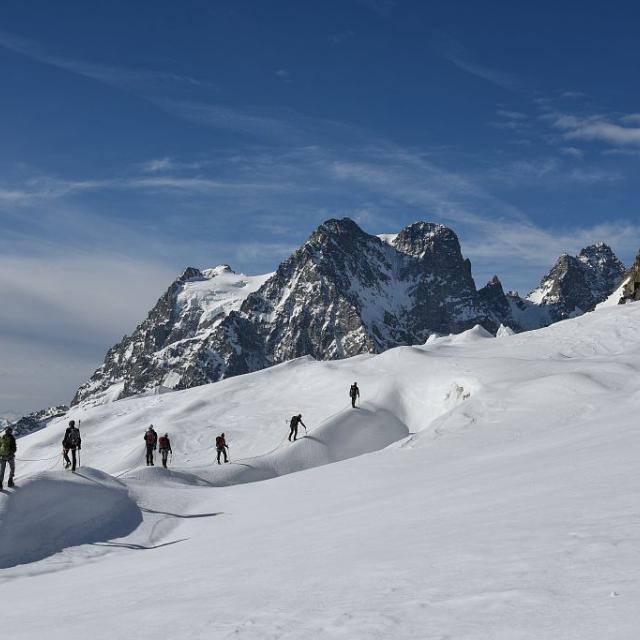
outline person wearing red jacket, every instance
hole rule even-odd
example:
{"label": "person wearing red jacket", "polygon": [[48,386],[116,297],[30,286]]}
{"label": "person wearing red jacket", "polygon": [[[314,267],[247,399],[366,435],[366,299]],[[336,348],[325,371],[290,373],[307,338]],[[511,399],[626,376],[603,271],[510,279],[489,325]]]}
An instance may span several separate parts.
{"label": "person wearing red jacket", "polygon": [[154,466],[154,452],[156,448],[158,438],[157,434],[152,425],[150,425],[148,429],[145,433],[143,437],[146,447],[146,462],[147,466]]}
{"label": "person wearing red jacket", "polygon": [[158,441],[158,447],[162,460],[163,467],[167,469],[167,460],[169,453],[172,453],[171,445],[168,433],[165,433],[164,436],[161,436]]}

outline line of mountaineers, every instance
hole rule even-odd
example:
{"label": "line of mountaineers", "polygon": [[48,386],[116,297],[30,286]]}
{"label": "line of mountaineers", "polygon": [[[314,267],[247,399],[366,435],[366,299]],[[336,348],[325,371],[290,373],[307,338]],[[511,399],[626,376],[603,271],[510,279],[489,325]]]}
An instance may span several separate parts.
{"label": "line of mountaineers", "polygon": [[[149,425],[143,436],[147,466],[155,466],[154,453],[158,451],[161,458],[162,466],[166,469],[172,458],[171,443],[168,432],[159,437],[153,426]],[[3,434],[0,438],[0,491],[3,490],[4,478],[7,465],[9,468],[8,487],[15,487],[15,465],[17,446],[16,440],[11,426],[7,426]],[[62,456],[64,468],[75,472],[80,463],[80,453],[82,446],[82,440],[79,428],[74,420],[70,420],[62,441]],[[215,437],[216,460],[219,465],[224,458],[224,463],[229,463],[229,447],[227,443],[225,433],[221,434]],[[296,441],[298,437],[298,429],[301,424],[307,434],[307,428],[302,419],[302,414],[296,414],[289,421],[290,432],[287,439],[291,442]],[[356,402],[360,397],[360,389],[355,381],[348,390],[352,408],[357,408]]]}

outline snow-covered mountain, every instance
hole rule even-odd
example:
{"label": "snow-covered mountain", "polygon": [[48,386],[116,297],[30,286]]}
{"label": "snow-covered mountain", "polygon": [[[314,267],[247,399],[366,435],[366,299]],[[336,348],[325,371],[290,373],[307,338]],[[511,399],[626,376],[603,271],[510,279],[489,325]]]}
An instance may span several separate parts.
{"label": "snow-covered mountain", "polygon": [[67,405],[60,405],[36,411],[19,418],[13,416],[0,419],[0,428],[11,426],[16,437],[22,437],[46,427],[50,421],[66,414],[69,409]]}
{"label": "snow-covered mountain", "polygon": [[[318,227],[306,242],[271,274],[251,277],[234,273],[227,265],[204,271],[189,267],[172,285],[137,329],[108,351],[104,363],[78,391],[72,405],[88,399],[125,397],[145,392],[187,388],[258,370],[305,355],[321,360],[335,360],[363,353],[379,353],[398,345],[423,344],[431,335],[456,334],[479,324],[494,335],[501,325],[518,332],[542,327],[573,313],[590,308],[614,289],[614,276],[622,266],[606,245],[585,248],[577,259],[561,258],[558,264],[574,260],[580,267],[556,268],[544,279],[538,302],[505,293],[497,276],[478,291],[472,277],[470,261],[463,257],[457,235],[446,226],[427,222],[413,223],[397,234],[369,235],[348,218],[329,220]],[[583,285],[577,295],[572,286],[577,278]]]}
{"label": "snow-covered mountain", "polygon": [[527,300],[546,309],[552,321],[556,321],[592,310],[595,306],[607,298],[619,283],[625,271],[625,267],[615,255],[610,247],[602,242],[585,248],[576,256],[562,255],[551,270],[542,280],[539,286],[528,295]]}

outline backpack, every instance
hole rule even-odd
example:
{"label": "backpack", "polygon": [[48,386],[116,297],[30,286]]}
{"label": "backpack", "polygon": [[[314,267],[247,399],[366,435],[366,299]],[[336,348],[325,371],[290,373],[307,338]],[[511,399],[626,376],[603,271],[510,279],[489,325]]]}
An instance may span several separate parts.
{"label": "backpack", "polygon": [[156,436],[155,432],[151,431],[147,431],[145,435],[145,440],[148,445],[154,445],[156,442]]}
{"label": "backpack", "polygon": [[0,457],[5,458],[9,458],[12,454],[12,450],[11,452],[12,447],[11,438],[7,436],[2,436],[0,439]]}
{"label": "backpack", "polygon": [[220,448],[224,448],[225,444],[226,444],[224,438],[221,436],[217,436],[216,439],[216,447],[222,449]]}
{"label": "backpack", "polygon": [[71,427],[68,432],[66,440],[66,444],[71,447],[75,447],[79,446],[80,442],[80,433],[78,429],[74,427]]}
{"label": "backpack", "polygon": [[159,449],[168,449],[169,447],[169,439],[164,436],[163,436],[159,438]]}
{"label": "backpack", "polygon": [[355,385],[351,385],[350,391],[350,395],[351,397],[355,397],[356,396],[358,391],[358,387]]}

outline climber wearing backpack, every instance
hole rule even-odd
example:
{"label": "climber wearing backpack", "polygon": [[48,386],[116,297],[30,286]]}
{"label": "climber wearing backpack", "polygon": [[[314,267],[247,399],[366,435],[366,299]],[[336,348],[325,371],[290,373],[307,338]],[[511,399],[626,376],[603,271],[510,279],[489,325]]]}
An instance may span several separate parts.
{"label": "climber wearing backpack", "polygon": [[356,400],[359,399],[360,395],[360,391],[358,387],[357,382],[354,382],[351,386],[349,392],[350,397],[351,399],[352,407],[356,409]]}
{"label": "climber wearing backpack", "polygon": [[146,446],[146,462],[147,466],[154,466],[154,455],[153,455],[157,445],[158,435],[151,424],[143,436]]}
{"label": "climber wearing backpack", "polygon": [[167,432],[162,436],[160,437],[158,442],[160,455],[161,453],[163,467],[167,469],[167,460],[169,453],[172,453],[170,440]]}
{"label": "climber wearing backpack", "polygon": [[220,458],[222,453],[224,456],[224,462],[227,463],[229,462],[227,453],[228,449],[228,445],[226,444],[225,435],[223,432],[221,435],[217,436],[215,441],[217,453],[217,460],[218,464],[221,464]]}
{"label": "climber wearing backpack", "polygon": [[288,437],[289,441],[292,441],[292,435],[293,437],[293,441],[297,440],[298,427],[301,423],[305,429],[305,433],[307,429],[306,426],[302,420],[302,414],[299,414],[292,417],[290,423],[290,433]]}
{"label": "climber wearing backpack", "polygon": [[[79,430],[75,425],[75,421],[71,420],[66,431],[62,442],[64,463],[65,469],[73,468],[71,469],[75,472],[77,463],[76,456],[76,451],[81,450],[81,438]],[[69,451],[71,451],[72,456],[69,460]]]}
{"label": "climber wearing backpack", "polygon": [[12,427],[7,426],[4,433],[0,438],[0,491],[2,491],[6,466],[8,463],[10,469],[8,483],[8,487],[14,487],[15,463],[15,454],[17,449],[15,436],[14,438]]}

